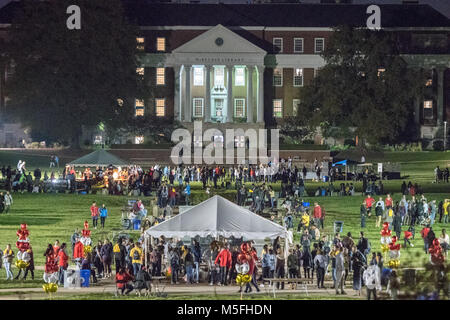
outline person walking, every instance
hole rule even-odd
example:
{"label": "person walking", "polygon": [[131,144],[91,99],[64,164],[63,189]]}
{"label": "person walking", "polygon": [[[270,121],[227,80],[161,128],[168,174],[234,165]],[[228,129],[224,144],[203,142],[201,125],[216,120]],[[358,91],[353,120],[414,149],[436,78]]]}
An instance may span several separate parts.
{"label": "person walking", "polygon": [[97,228],[99,213],[99,209],[96,205],[96,204],[95,200],[90,208],[91,216],[93,222],[93,226],[96,230]]}
{"label": "person walking", "polygon": [[219,275],[220,281],[220,285],[223,286],[227,284],[226,280],[228,275],[228,271],[231,266],[231,253],[229,250],[228,245],[222,245],[221,251],[220,251],[215,260],[215,264],[220,266],[220,271]]}
{"label": "person walking", "polygon": [[180,266],[180,259],[176,249],[173,248],[169,248],[169,258],[171,270],[172,277],[171,284],[178,284],[178,274]]}
{"label": "person walking", "polygon": [[64,285],[64,274],[68,267],[68,261],[69,257],[66,250],[66,243],[62,243],[62,244],[58,251],[58,256],[59,276],[59,283],[60,285]]}
{"label": "person walking", "polygon": [[197,283],[199,283],[199,272],[202,254],[200,245],[198,241],[194,241],[194,245],[192,249],[192,251],[194,258],[194,267],[195,265],[194,274],[194,281]]}
{"label": "person walking", "polygon": [[11,246],[12,245],[8,244],[3,252],[3,263],[5,267],[6,275],[6,280],[10,279],[13,280],[14,278],[14,276],[11,270],[11,265],[13,261],[14,257],[14,252],[11,248]]}
{"label": "person walking", "polygon": [[141,242],[137,241],[134,246],[135,247],[131,249],[129,255],[131,257],[131,261],[133,268],[133,274],[136,275],[140,269],[143,262],[143,253],[141,248],[140,247],[140,243]]}
{"label": "person walking", "polygon": [[120,268],[125,266],[125,247],[124,247],[122,242],[122,238],[119,237],[116,244],[114,245],[113,250],[115,264],[116,270],[116,274],[119,272]]}
{"label": "person walking", "polygon": [[361,275],[363,268],[365,264],[365,259],[363,254],[355,247],[353,247],[352,250],[352,257],[351,257],[353,272],[353,288],[357,293],[355,294],[361,296]]}
{"label": "person walking", "polygon": [[365,228],[366,222],[366,218],[368,210],[366,209],[365,202],[363,202],[360,207],[360,212],[361,224],[361,228]]}
{"label": "person walking", "polygon": [[[288,262],[287,260],[288,272],[288,277],[291,278],[297,278],[298,276],[298,266],[299,268],[298,262],[299,262],[297,254],[296,254],[292,248],[290,250],[289,248]],[[292,283],[292,289],[294,289],[294,283]]]}
{"label": "person walking", "polygon": [[9,191],[8,190],[4,196],[4,200],[5,214],[8,214],[12,204],[13,204],[13,199]]}
{"label": "person walking", "polygon": [[373,293],[374,300],[377,300],[377,293],[376,295],[377,290],[382,290],[381,283],[380,269],[376,263],[371,265],[364,271],[363,275],[363,279],[367,289],[367,300],[371,300],[371,296]]}
{"label": "person walking", "polygon": [[[284,278],[285,276],[285,259],[282,251],[281,248],[278,248],[276,258],[276,266],[275,268],[276,278]],[[281,289],[284,290],[284,282],[281,282]],[[280,287],[280,282],[277,282],[277,291]]]}
{"label": "person walking", "polygon": [[384,209],[384,201],[383,203],[381,196],[380,199],[376,204],[375,210],[376,222],[375,226],[376,228],[380,228],[381,223],[381,219],[383,215]]}
{"label": "person walking", "polygon": [[108,239],[105,239],[102,247],[100,252],[102,259],[103,262],[104,278],[108,278],[112,276],[111,266],[113,253],[113,249],[112,245]]}
{"label": "person walking", "polygon": [[106,208],[105,204],[102,204],[102,206],[99,210],[99,214],[101,222],[101,226],[103,230],[105,226],[105,221],[108,216],[107,208]]}
{"label": "person walking", "polygon": [[325,288],[324,286],[324,282],[326,263],[325,257],[323,254],[322,250],[319,249],[314,259],[314,265],[316,269],[317,279],[317,287],[320,288]]}
{"label": "person walking", "polygon": [[191,187],[189,183],[188,181],[184,190],[185,198],[186,205],[189,206],[189,201],[191,193]]}

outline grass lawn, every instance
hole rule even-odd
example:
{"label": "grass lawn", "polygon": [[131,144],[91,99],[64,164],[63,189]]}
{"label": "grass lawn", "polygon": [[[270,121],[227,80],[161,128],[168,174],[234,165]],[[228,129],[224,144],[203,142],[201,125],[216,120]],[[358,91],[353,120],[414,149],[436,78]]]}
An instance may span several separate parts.
{"label": "grass lawn", "polygon": [[[57,238],[61,243],[66,242],[70,248],[70,238],[75,228],[83,229],[83,221],[88,220],[91,225],[89,207],[95,199],[100,206],[104,202],[109,210],[109,216],[106,222],[105,230],[92,230],[92,239],[94,243],[107,237],[111,239],[114,233],[121,229],[121,209],[128,199],[136,197],[97,195],[44,194],[21,194],[13,193],[14,203],[9,214],[0,214],[0,246],[3,250],[9,242],[17,253],[15,243],[17,239],[16,232],[22,222],[26,222],[29,227],[31,244],[34,251],[35,266],[44,266],[44,258],[43,254],[48,244],[53,243]],[[428,200],[436,199],[437,201],[450,197],[450,184],[438,184],[430,183],[433,179],[433,170],[436,164],[444,167],[446,163],[450,161],[450,153],[424,152],[422,153],[391,153],[384,158],[406,162],[401,168],[411,177],[405,180],[417,181],[421,184]],[[344,221],[343,235],[351,231],[356,242],[359,236],[360,224],[359,207],[364,197],[359,195],[352,197],[309,197],[304,200],[311,202],[317,201],[326,209],[325,230],[320,232],[332,235],[333,221]],[[427,258],[423,250],[423,242],[420,236],[420,227],[416,227],[415,247],[407,250],[401,249],[401,267],[421,267]],[[0,151],[0,165],[11,163],[15,168],[18,158],[27,161],[29,170],[35,166],[48,165],[48,157],[25,156],[15,153]],[[35,280],[6,282],[4,269],[0,269],[0,288],[13,288],[40,287],[42,283],[42,270],[36,270]],[[367,220],[367,226],[364,230],[372,245],[372,252],[380,250],[380,230],[375,228],[375,220],[373,216]],[[401,180],[385,182],[385,189],[393,193],[394,200],[400,200],[399,195]],[[108,295],[90,295],[80,296],[75,295],[66,298],[83,299],[117,299]],[[196,295],[192,296],[180,295],[180,299],[214,299],[214,296],[206,296]],[[310,193],[324,183],[315,183],[307,182],[308,192]],[[200,183],[194,183],[192,188],[194,194],[203,195]],[[437,236],[445,226],[438,223],[434,227]],[[284,295],[288,299],[304,299],[304,296]],[[217,299],[228,299],[228,297],[240,299],[236,296],[218,296]],[[227,190],[228,198],[233,197],[235,191]],[[132,232],[132,237],[137,240],[139,232]],[[377,161],[375,157],[366,157],[367,161]],[[13,265],[13,272],[15,276],[18,270]],[[297,244],[299,235],[294,232]],[[313,296],[313,299],[321,299],[321,296]],[[255,296],[255,299],[262,299],[262,296]],[[356,183],[357,190],[360,184]],[[275,188],[279,189],[278,183]],[[148,201],[148,198],[141,198]]]}

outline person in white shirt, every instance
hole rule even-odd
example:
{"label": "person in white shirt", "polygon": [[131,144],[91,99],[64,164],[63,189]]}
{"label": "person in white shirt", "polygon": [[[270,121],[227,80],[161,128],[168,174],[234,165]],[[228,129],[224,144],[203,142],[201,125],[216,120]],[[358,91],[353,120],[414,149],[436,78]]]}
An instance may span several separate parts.
{"label": "person in white shirt", "polygon": [[441,246],[444,252],[445,256],[447,256],[447,252],[450,247],[449,244],[449,235],[447,234],[445,229],[442,229],[442,233],[438,239]]}

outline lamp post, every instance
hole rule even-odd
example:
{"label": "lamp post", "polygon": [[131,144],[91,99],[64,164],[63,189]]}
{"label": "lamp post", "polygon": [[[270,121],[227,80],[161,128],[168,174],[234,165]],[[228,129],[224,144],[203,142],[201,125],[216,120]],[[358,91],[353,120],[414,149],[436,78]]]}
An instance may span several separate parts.
{"label": "lamp post", "polygon": [[447,121],[444,121],[444,151],[446,151],[447,134]]}

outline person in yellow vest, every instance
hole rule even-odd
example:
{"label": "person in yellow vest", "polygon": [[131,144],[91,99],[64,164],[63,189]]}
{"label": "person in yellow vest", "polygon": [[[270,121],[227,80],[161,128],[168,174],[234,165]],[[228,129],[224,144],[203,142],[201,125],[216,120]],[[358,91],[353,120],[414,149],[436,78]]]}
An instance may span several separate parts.
{"label": "person in yellow vest", "polygon": [[10,244],[8,244],[3,252],[3,262],[5,267],[6,273],[6,280],[10,279],[13,280],[14,278],[13,274],[11,270],[11,265],[13,261],[14,257],[14,253],[12,249]]}
{"label": "person in yellow vest", "polygon": [[134,248],[131,249],[129,254],[131,258],[133,267],[133,272],[136,276],[141,267],[143,262],[143,252],[140,246],[140,242],[136,242]]}
{"label": "person in yellow vest", "polygon": [[448,223],[448,219],[450,207],[450,203],[449,199],[445,199],[443,206],[444,222],[444,223]]}

